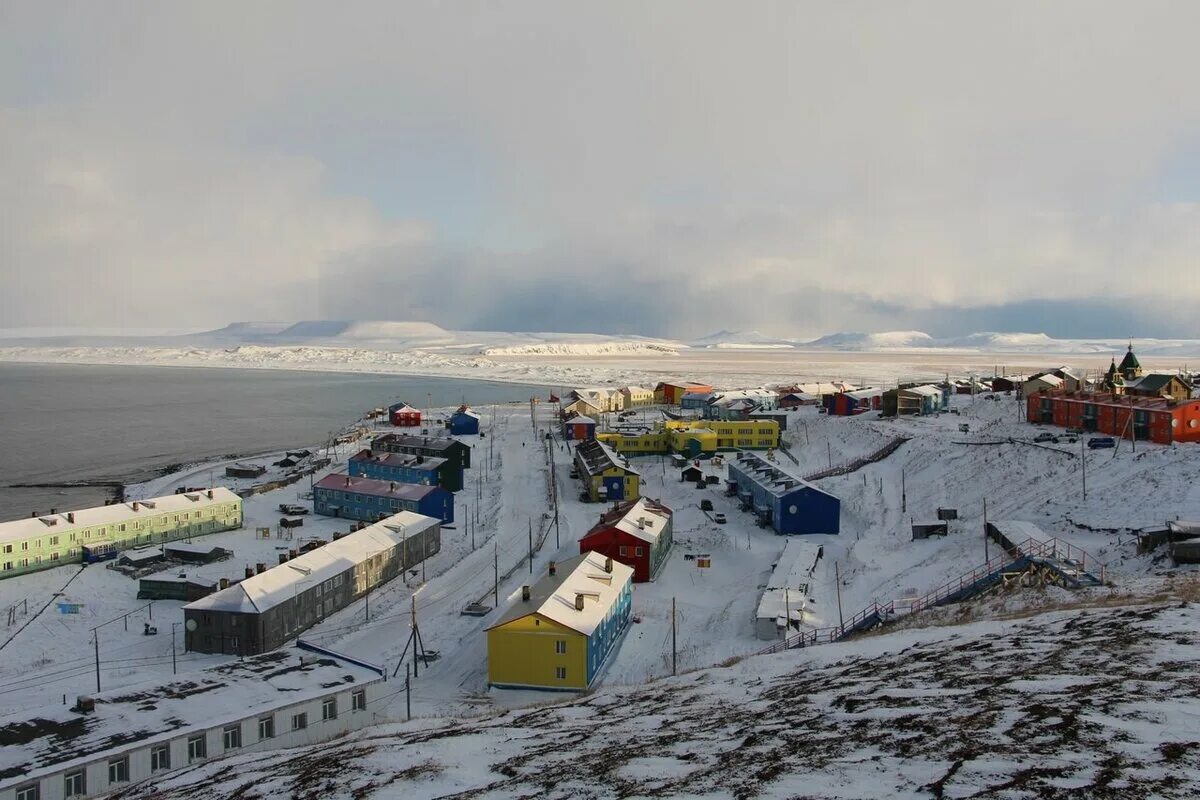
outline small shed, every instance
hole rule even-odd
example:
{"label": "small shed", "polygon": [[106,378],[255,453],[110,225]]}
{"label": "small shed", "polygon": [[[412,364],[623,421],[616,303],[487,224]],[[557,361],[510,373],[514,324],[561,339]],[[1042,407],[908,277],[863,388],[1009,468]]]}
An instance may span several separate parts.
{"label": "small shed", "polygon": [[296,466],[299,462],[289,456],[282,459],[276,462],[273,462],[273,466],[288,468]]}
{"label": "small shed", "polygon": [[942,522],[912,523],[912,540],[928,539],[931,536],[946,536],[948,533],[948,522],[940,521]]}
{"label": "small shed", "polygon": [[681,482],[690,482],[694,483],[704,480],[704,474],[698,467],[690,466],[681,471]]}
{"label": "small shed", "polygon": [[449,430],[452,435],[478,435],[480,431],[480,417],[467,406],[463,405],[451,415],[448,424]]}
{"label": "small shed", "polygon": [[121,566],[137,568],[149,565],[164,560],[165,556],[161,549],[155,546],[149,546],[123,551],[116,557],[116,563]]}
{"label": "small shed", "polygon": [[164,553],[167,558],[189,563],[210,563],[233,556],[232,551],[213,545],[198,545],[181,542],[176,542],[164,545]]}
{"label": "small shed", "polygon": [[226,477],[251,479],[259,477],[266,473],[266,466],[254,464],[235,464],[226,467],[225,473]]}

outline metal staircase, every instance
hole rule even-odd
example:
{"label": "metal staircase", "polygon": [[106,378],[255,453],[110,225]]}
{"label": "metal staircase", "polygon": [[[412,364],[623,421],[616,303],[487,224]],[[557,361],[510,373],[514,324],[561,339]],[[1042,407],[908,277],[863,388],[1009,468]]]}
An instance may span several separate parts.
{"label": "metal staircase", "polygon": [[[983,594],[995,588],[1030,575],[1041,582],[1073,589],[1099,586],[1104,583],[1106,567],[1075,545],[1056,539],[1045,541],[1030,538],[1018,545],[1009,545],[1003,554],[951,580],[913,601],[909,607],[908,614],[964,601]],[[895,600],[885,604],[873,603],[860,611],[840,626],[808,630],[780,641],[758,652],[764,654],[840,641],[884,624],[895,616]],[[1087,570],[1090,560],[1093,571],[1098,567],[1099,575]]]}

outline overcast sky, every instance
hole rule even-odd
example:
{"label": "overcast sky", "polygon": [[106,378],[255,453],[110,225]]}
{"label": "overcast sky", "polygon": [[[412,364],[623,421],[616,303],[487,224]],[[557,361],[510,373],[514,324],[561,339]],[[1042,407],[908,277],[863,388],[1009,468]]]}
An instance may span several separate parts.
{"label": "overcast sky", "polygon": [[215,326],[234,320],[425,319],[453,329],[575,330],[695,337],[725,327],[794,337],[835,331],[916,328],[941,336],[984,330],[1044,331],[1056,336],[1200,336],[1200,2],[680,2],[78,3],[0,3],[0,325]]}

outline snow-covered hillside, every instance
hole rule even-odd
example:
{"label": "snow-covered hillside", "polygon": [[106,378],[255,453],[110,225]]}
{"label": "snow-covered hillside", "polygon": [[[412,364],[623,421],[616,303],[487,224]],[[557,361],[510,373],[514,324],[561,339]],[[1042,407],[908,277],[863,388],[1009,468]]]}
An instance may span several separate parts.
{"label": "snow-covered hillside", "polygon": [[458,798],[757,797],[855,798],[1004,797],[1195,797],[1200,790],[1200,700],[1193,688],[1200,663],[1200,605],[1176,601],[1051,613],[1023,619],[906,631],[812,649],[762,656],[633,688],[603,689],[588,697],[478,720],[425,719],[364,730],[335,744],[221,760],[131,788],[117,797],[237,798]]}

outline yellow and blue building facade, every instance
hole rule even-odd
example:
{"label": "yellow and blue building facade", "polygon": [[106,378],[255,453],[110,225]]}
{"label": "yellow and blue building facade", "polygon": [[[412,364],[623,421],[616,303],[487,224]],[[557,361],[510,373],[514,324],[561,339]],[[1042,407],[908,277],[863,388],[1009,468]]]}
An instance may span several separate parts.
{"label": "yellow and blue building facade", "polygon": [[641,476],[639,472],[631,467],[626,459],[606,444],[597,440],[582,441],[576,448],[574,464],[588,499],[590,502],[632,500],[640,497]]}
{"label": "yellow and blue building facade", "polygon": [[499,688],[519,688],[559,691],[584,691],[591,687],[613,656],[631,621],[633,568],[594,552],[588,552],[557,565],[551,564],[549,573],[535,585],[522,587],[521,594],[513,598],[501,619],[487,630],[488,668],[488,685]]}

